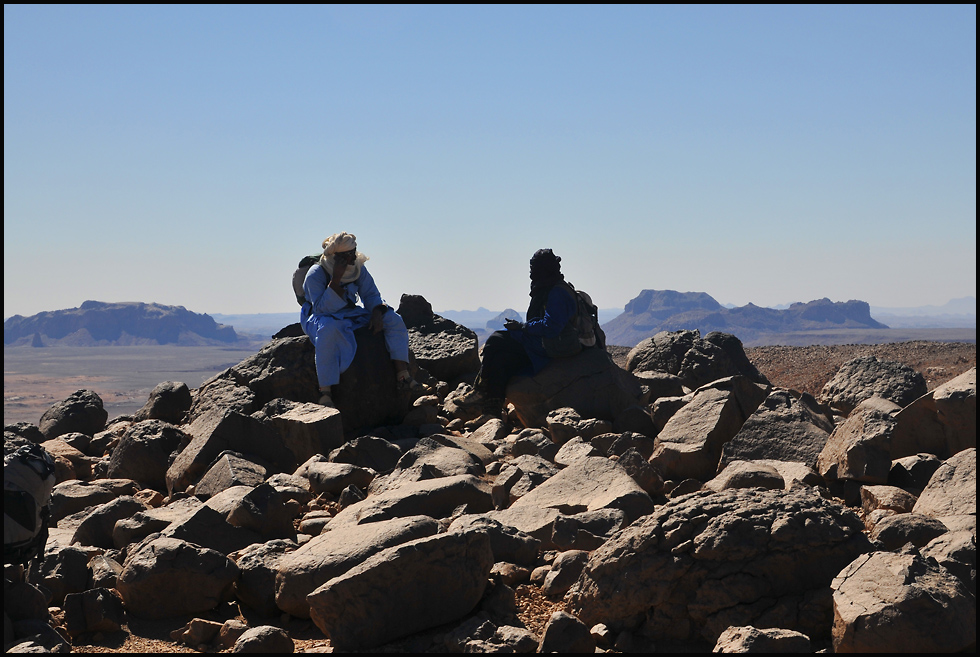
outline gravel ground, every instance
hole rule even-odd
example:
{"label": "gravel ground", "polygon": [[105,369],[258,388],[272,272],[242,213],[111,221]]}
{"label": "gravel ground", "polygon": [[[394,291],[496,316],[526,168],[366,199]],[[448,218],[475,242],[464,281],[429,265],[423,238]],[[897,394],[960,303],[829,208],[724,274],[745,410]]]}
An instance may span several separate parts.
{"label": "gravel ground", "polygon": [[[816,395],[844,362],[861,355],[873,355],[881,359],[897,361],[910,366],[924,375],[931,390],[976,365],[976,343],[946,343],[918,341],[892,344],[819,346],[800,347],[770,346],[745,349],[747,356],[774,385],[804,391]],[[185,624],[191,617],[155,621],[132,619],[124,631],[86,637],[72,648],[74,652],[172,653],[197,651],[170,641],[169,633]],[[219,621],[237,617],[252,626],[264,624],[277,625],[287,630],[293,638],[297,652],[330,652],[329,643],[311,622],[285,618],[275,619],[247,617],[237,605],[229,604],[201,617]],[[550,616],[562,604],[559,598],[551,599],[542,595],[537,587],[522,585],[516,591],[519,617],[528,629],[540,634]],[[381,648],[379,652],[417,652],[430,650],[439,645],[440,635],[453,627],[443,627],[402,642],[396,642]],[[609,350],[616,362],[623,366],[630,348],[610,346]]]}

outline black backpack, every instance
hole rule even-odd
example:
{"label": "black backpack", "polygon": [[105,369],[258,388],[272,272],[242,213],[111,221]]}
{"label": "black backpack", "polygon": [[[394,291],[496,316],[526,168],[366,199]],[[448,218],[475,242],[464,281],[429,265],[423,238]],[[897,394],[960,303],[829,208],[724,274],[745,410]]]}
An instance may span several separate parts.
{"label": "black backpack", "polygon": [[311,267],[319,262],[320,255],[312,255],[310,256],[304,256],[300,261],[292,277],[292,287],[298,303],[302,305],[306,302],[303,286],[306,275]]}
{"label": "black backpack", "polygon": [[26,564],[36,557],[42,556],[48,535],[47,522],[49,514],[48,506],[53,488],[56,482],[55,465],[51,455],[40,445],[33,443],[22,447],[4,456],[4,564]]}

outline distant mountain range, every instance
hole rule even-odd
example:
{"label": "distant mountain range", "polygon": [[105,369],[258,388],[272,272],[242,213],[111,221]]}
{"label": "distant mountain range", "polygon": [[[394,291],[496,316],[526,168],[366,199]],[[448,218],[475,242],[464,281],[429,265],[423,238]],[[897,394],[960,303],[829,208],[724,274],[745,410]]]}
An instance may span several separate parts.
{"label": "distant mountain range", "polygon": [[39,313],[30,317],[15,315],[4,321],[4,346],[30,345],[36,347],[57,346],[163,345],[168,344],[188,346],[229,344],[238,343],[240,339],[233,327],[216,323],[210,315],[194,313],[183,307],[137,302],[108,303],[96,301],[85,301],[80,307]]}
{"label": "distant mountain range", "polygon": [[880,329],[889,327],[871,317],[869,304],[863,301],[833,302],[826,298],[805,303],[794,303],[784,310],[760,307],[753,304],[731,308],[723,306],[708,294],[701,292],[678,292],[670,290],[644,290],[627,304],[623,313],[603,326],[608,344],[631,346],[662,331],[691,330],[698,329],[703,335],[714,330],[737,335],[744,343],[765,333],[782,333],[807,330],[860,328]]}

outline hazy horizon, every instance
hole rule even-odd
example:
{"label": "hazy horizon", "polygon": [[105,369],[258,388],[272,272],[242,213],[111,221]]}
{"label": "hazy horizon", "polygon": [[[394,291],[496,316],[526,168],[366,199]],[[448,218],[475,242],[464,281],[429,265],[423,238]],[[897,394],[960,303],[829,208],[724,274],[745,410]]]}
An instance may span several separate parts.
{"label": "hazy horizon", "polygon": [[353,232],[385,299],[420,293],[437,309],[526,308],[528,258],[538,248],[554,248],[569,282],[590,293],[600,308],[621,308],[642,289],[704,290],[723,303],[771,307],[791,301],[862,299],[874,307],[921,307],[976,294],[976,5],[751,6],[180,6],[4,5],[4,317],[77,307],[85,300],[158,302],[202,313],[241,314],[290,312],[296,307],[287,283],[297,262],[335,231]]}

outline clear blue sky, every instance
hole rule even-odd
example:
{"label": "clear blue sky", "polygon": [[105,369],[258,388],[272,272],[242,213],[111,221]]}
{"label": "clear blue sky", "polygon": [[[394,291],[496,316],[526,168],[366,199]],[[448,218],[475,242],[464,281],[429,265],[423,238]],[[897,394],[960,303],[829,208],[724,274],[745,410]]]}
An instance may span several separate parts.
{"label": "clear blue sky", "polygon": [[527,307],[527,258],[547,246],[562,256],[566,277],[606,308],[621,307],[644,288],[707,292],[723,303],[770,305],[793,301],[862,299],[876,306],[938,305],[976,292],[976,6],[693,7],[631,6],[450,7],[4,6],[4,316],[75,307],[85,300],[159,302],[218,314],[294,311],[288,280],[297,261],[337,230],[355,233],[384,296],[395,305],[402,293],[424,295],[437,310]]}

